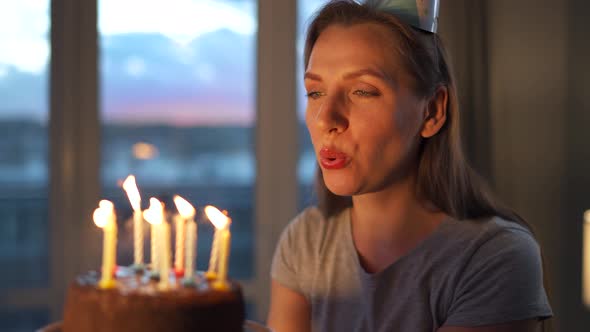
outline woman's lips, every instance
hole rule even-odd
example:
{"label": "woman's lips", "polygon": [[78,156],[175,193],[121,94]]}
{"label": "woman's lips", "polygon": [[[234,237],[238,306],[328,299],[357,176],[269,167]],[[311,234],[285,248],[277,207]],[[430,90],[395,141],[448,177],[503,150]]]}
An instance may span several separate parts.
{"label": "woman's lips", "polygon": [[322,148],[319,153],[320,157],[319,161],[322,167],[326,169],[339,169],[344,168],[347,164],[349,159],[346,154],[337,150],[328,148]]}

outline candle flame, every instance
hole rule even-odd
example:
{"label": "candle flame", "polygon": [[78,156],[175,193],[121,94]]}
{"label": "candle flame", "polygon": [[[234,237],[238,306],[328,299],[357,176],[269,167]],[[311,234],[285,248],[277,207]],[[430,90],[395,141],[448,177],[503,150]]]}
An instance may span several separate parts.
{"label": "candle flame", "polygon": [[138,211],[141,209],[141,198],[137,187],[135,178],[133,175],[129,175],[124,181],[122,186],[125,191],[132,206],[133,210]]}
{"label": "candle flame", "polygon": [[224,214],[218,209],[213,206],[209,205],[207,206],[206,206],[204,210],[206,214],[209,219],[217,229],[222,229],[228,226],[231,221],[231,219]]}
{"label": "candle flame", "polygon": [[93,217],[94,222],[98,227],[102,228],[106,226],[113,211],[114,207],[113,203],[107,200],[101,200],[99,203],[99,207],[94,210]]}
{"label": "candle flame", "polygon": [[163,206],[161,202],[157,199],[152,197],[151,199],[150,197],[150,205],[148,209],[143,212],[143,216],[145,220],[154,225],[157,224],[161,224],[163,221]]}
{"label": "candle flame", "polygon": [[193,218],[196,212],[195,208],[186,200],[180,196],[175,194],[174,198],[174,202],[180,215],[184,218]]}

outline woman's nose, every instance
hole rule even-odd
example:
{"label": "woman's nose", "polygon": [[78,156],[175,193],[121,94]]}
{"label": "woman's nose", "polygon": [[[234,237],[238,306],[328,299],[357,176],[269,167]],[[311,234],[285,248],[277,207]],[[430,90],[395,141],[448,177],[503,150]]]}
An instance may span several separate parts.
{"label": "woman's nose", "polygon": [[346,103],[337,96],[325,96],[322,103],[318,108],[317,111],[312,120],[321,131],[325,133],[340,133],[346,130],[349,124],[346,109]]}

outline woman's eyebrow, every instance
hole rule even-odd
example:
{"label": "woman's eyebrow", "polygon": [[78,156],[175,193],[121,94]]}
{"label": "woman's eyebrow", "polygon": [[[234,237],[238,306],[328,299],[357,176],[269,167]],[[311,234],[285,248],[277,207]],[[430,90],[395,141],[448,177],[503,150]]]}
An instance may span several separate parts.
{"label": "woman's eyebrow", "polygon": [[392,85],[392,86],[396,86],[396,82],[394,78],[390,75],[383,71],[370,68],[365,68],[345,74],[343,77],[345,80],[354,79],[363,76],[371,76],[386,82]]}
{"label": "woman's eyebrow", "polygon": [[[363,76],[372,76],[387,82],[391,84],[395,84],[395,80],[391,76],[387,74],[382,71],[369,68],[362,69],[350,72],[343,75],[343,79],[348,80],[357,78]],[[321,76],[312,72],[306,72],[304,75],[304,80],[311,80],[315,81],[322,82],[323,80]]]}
{"label": "woman's eyebrow", "polygon": [[383,73],[383,72],[369,68],[365,68],[367,69],[362,69],[348,73],[343,76],[344,79],[352,79],[357,78],[361,76],[372,76],[385,80],[389,80],[388,76]]}
{"label": "woman's eyebrow", "polygon": [[312,80],[319,81],[321,82],[322,80],[321,76],[313,73],[311,72],[306,72],[304,75],[304,79],[308,79]]}

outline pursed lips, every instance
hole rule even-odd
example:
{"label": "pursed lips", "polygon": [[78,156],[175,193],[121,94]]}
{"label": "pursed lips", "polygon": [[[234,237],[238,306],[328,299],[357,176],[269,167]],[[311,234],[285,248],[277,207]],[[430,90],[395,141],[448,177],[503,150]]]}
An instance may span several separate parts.
{"label": "pursed lips", "polygon": [[350,159],[347,154],[332,147],[323,147],[319,152],[320,159],[319,161],[321,166],[326,169],[340,169],[346,166]]}

